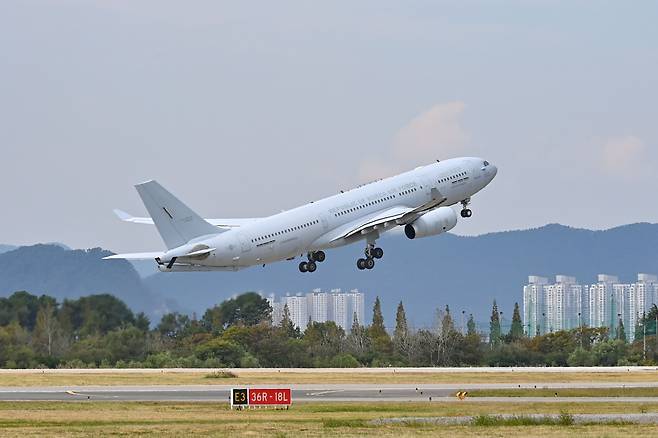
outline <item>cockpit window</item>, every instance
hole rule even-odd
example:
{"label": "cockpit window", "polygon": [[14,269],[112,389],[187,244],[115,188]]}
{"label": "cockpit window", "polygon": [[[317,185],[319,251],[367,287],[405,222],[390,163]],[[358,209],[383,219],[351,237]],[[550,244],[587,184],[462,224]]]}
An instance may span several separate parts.
{"label": "cockpit window", "polygon": [[487,165],[488,167],[490,163],[488,161],[484,161],[483,165],[486,167]]}

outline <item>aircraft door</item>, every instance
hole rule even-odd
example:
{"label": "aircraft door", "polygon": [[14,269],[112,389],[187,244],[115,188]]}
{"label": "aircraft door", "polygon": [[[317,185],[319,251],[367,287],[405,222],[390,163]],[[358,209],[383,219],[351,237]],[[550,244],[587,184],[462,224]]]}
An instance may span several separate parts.
{"label": "aircraft door", "polygon": [[244,233],[241,232],[237,234],[240,242],[242,254],[250,251],[252,247],[251,243],[249,239]]}

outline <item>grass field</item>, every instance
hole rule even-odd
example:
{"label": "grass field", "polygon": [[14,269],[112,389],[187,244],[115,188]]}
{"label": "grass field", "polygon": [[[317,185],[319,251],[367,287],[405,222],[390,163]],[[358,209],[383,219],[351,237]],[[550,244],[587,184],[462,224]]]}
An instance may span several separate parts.
{"label": "grass field", "polygon": [[369,421],[377,418],[415,416],[456,416],[509,413],[518,415],[534,413],[591,413],[658,412],[658,403],[633,405],[612,402],[604,404],[572,403],[542,404],[524,403],[495,404],[473,402],[460,404],[448,403],[355,403],[333,404],[307,403],[293,406],[289,411],[279,410],[230,411],[226,404],[208,403],[79,402],[0,402],[0,433],[4,436],[83,436],[114,435],[177,436],[186,435],[297,437],[295,436],[407,436],[414,435],[437,436],[489,436],[512,437],[531,436],[546,437],[576,435],[583,437],[616,436],[656,436],[658,427],[653,425],[523,426],[494,425],[484,426],[388,425],[371,425]]}
{"label": "grass field", "polygon": [[343,384],[355,383],[364,384],[373,383],[403,384],[458,383],[540,383],[615,382],[658,382],[658,372],[613,372],[605,373],[565,372],[561,373],[549,372],[511,372],[471,373],[465,372],[443,373],[416,373],[412,372],[370,373],[306,373],[284,372],[236,372],[237,378],[209,378],[208,371],[198,372],[190,371],[182,372],[130,373],[119,370],[103,373],[96,370],[94,372],[54,373],[35,371],[22,373],[0,373],[0,386],[45,386],[122,385],[191,385],[228,384],[232,385],[275,384]]}
{"label": "grass field", "polygon": [[658,388],[650,387],[643,388],[638,386],[637,388],[567,388],[551,389],[545,388],[529,389],[525,388],[517,389],[482,389],[472,390],[468,392],[468,397],[554,397],[556,393],[560,397],[657,397],[658,402]]}

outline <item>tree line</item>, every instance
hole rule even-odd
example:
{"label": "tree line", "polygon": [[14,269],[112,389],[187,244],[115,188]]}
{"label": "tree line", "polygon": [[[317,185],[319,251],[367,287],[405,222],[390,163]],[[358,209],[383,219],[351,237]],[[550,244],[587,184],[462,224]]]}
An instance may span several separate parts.
{"label": "tree line", "polygon": [[553,366],[658,364],[658,342],[655,324],[658,310],[655,306],[641,320],[634,341],[627,340],[622,325],[612,334],[605,328],[582,327],[529,338],[524,333],[518,303],[514,307],[511,328],[507,333],[501,329],[499,309],[494,301],[488,333],[479,333],[471,314],[465,328],[457,329],[449,306],[436,311],[432,328],[414,329],[408,325],[403,302],[398,303],[394,330],[390,333],[386,330],[379,297],[375,300],[370,324],[362,325],[355,319],[348,333],[333,322],[311,322],[303,332],[293,324],[286,307],[281,324],[272,325],[270,304],[255,292],[245,293],[207,309],[200,319],[176,312],[166,314],[154,326],[143,312],[135,314],[120,300],[109,294],[93,295],[60,302],[47,295],[38,296],[22,291],[0,300],[0,367],[12,368],[60,367],[319,367],[404,366]]}

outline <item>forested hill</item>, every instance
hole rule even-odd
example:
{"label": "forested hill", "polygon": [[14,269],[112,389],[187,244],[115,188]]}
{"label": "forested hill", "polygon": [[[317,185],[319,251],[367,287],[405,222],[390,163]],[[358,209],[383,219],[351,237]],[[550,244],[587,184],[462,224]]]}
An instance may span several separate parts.
{"label": "forested hill", "polygon": [[386,253],[372,271],[357,271],[355,261],[362,253],[362,246],[357,244],[327,252],[327,259],[314,274],[302,274],[297,271],[297,261],[276,263],[263,268],[259,266],[236,272],[159,273],[142,280],[130,263],[121,260],[103,261],[102,257],[110,253],[99,248],[88,250],[67,250],[57,245],[38,245],[19,248],[0,254],[0,296],[6,296],[19,289],[35,294],[48,294],[60,300],[98,293],[111,293],[123,300],[136,312],[143,311],[156,323],[164,309],[203,313],[206,309],[234,295],[251,290],[278,294],[307,292],[315,288],[357,288],[366,293],[366,310],[371,309],[375,296],[380,295],[386,326],[393,326],[396,303],[403,300],[411,325],[424,326],[432,324],[435,309],[450,305],[459,324],[462,310],[474,314],[477,321],[487,324],[493,298],[497,300],[507,322],[515,301],[522,300],[522,286],[530,274],[553,276],[557,274],[573,275],[583,284],[594,282],[598,273],[619,274],[621,281],[633,281],[638,272],[658,273],[658,224],[634,224],[603,231],[594,231],[551,225],[535,229],[494,233],[473,237],[458,236],[450,234],[410,241],[401,235],[385,237],[379,243]]}
{"label": "forested hill", "polygon": [[56,298],[60,302],[65,298],[75,298],[93,294],[110,293],[124,301],[136,312],[144,311],[152,320],[157,321],[162,314],[176,307],[173,302],[168,303],[146,287],[131,264],[121,260],[105,261],[101,259],[111,252],[98,248],[83,250],[69,250],[57,245],[33,245],[35,246],[20,247],[0,254],[0,296],[8,296],[16,291],[24,290],[36,295],[46,294]]}
{"label": "forested hill", "polygon": [[16,249],[16,246],[1,244],[0,245],[0,254]]}
{"label": "forested hill", "polygon": [[594,282],[598,273],[619,274],[621,281],[633,281],[638,272],[658,273],[658,224],[639,223],[601,231],[577,229],[555,224],[534,229],[493,233],[474,237],[457,236],[450,234],[410,241],[401,235],[381,239],[379,243],[386,253],[372,271],[357,271],[355,261],[362,253],[362,246],[357,244],[327,252],[327,259],[314,274],[302,274],[297,271],[297,261],[276,263],[265,267],[254,267],[235,273],[158,273],[146,279],[147,284],[155,291],[169,297],[186,296],[185,305],[198,312],[237,293],[252,290],[278,294],[307,292],[315,288],[357,288],[366,293],[366,308],[370,310],[376,294],[381,297],[387,327],[394,323],[395,307],[400,300],[404,302],[410,322],[419,326],[433,323],[434,309],[450,305],[459,320],[461,311],[474,312],[476,320],[486,324],[490,315],[492,300],[496,298],[505,315],[511,315],[514,302],[522,300],[522,287],[530,274],[552,277],[556,274],[574,275],[583,284]]}

